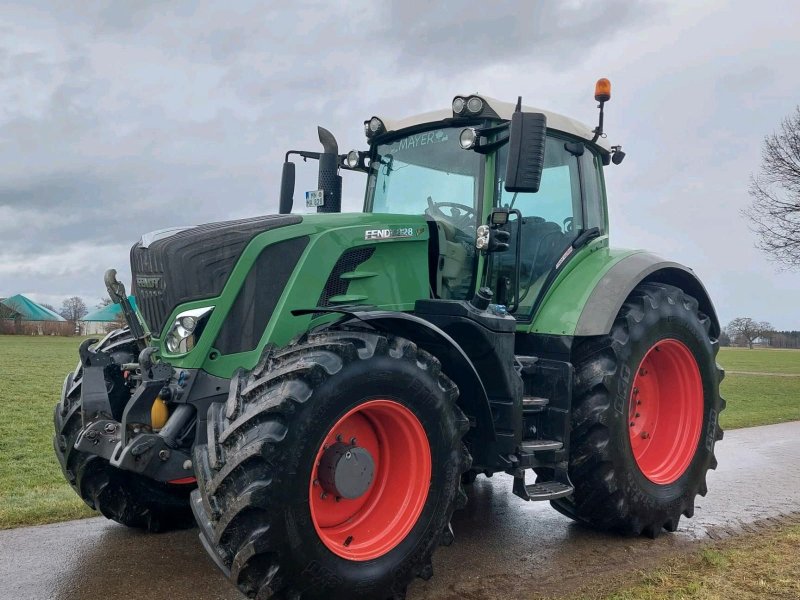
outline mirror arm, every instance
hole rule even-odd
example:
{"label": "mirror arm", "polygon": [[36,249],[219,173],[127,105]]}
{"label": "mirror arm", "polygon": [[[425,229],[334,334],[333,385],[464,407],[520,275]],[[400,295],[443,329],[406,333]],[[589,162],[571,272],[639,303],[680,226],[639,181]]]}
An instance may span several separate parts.
{"label": "mirror arm", "polygon": [[472,150],[480,154],[487,154],[500,147],[504,145],[508,142],[510,138],[508,136],[506,137],[487,144],[481,145],[480,144],[473,147]]}

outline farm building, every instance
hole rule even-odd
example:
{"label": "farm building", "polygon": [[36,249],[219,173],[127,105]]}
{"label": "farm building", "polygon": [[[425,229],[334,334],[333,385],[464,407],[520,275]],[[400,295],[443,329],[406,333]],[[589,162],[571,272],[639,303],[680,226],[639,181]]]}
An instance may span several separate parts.
{"label": "farm building", "polygon": [[[109,304],[109,305],[99,308],[91,312],[82,318],[79,323],[82,335],[92,335],[103,334],[115,328],[124,326],[121,306],[117,304]],[[132,307],[136,310],[136,304],[134,296],[129,296],[128,299]]]}
{"label": "farm building", "polygon": [[2,330],[9,333],[46,334],[55,333],[62,329],[66,323],[65,319],[53,311],[20,294],[6,298],[0,298],[0,321],[3,325]]}

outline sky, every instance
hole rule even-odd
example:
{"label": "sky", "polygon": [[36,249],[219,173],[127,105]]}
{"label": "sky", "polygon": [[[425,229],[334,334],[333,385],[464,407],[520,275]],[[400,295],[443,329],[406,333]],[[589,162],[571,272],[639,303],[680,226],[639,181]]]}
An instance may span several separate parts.
{"label": "sky", "polygon": [[[341,151],[366,148],[362,122],[376,113],[395,118],[447,107],[455,94],[473,92],[555,111],[594,125],[597,109],[592,97],[596,78],[609,77],[613,95],[606,107],[605,129],[612,144],[622,144],[627,155],[623,165],[606,168],[612,246],[647,249],[693,268],[708,288],[723,324],[740,315],[769,321],[778,329],[800,329],[800,273],[783,271],[759,252],[741,210],[748,206],[747,181],[760,165],[761,143],[800,102],[800,34],[800,2],[519,1],[435,3],[417,1],[340,3],[296,1],[292,3],[147,1],[52,3],[28,1],[0,5],[0,297],[21,293],[59,307],[66,296],[81,295],[91,308],[105,294],[102,272],[113,266],[129,284],[128,248],[146,231],[277,212],[281,162],[287,149],[319,150],[315,126],[322,125],[336,134]],[[350,174],[345,179],[344,210],[361,210],[364,179]],[[298,191],[316,188],[316,165],[298,165]]]}

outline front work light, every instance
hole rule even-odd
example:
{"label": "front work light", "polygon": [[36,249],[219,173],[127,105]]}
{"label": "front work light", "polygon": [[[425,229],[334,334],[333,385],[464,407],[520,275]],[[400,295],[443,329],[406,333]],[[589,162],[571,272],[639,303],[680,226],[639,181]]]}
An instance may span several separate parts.
{"label": "front work light", "polygon": [[357,150],[352,150],[347,153],[344,161],[346,166],[351,169],[356,168],[359,164],[360,156]]}
{"label": "front work light", "polygon": [[453,99],[452,103],[452,107],[453,113],[457,115],[461,115],[464,111],[466,107],[467,103],[466,99],[462,97],[458,96]]}
{"label": "front work light", "polygon": [[192,349],[196,344],[214,307],[210,306],[202,308],[194,309],[181,312],[175,319],[166,336],[165,341],[166,348],[170,354],[178,354],[185,353]]}
{"label": "front work light", "polygon": [[479,97],[475,96],[471,96],[467,102],[467,111],[472,114],[479,114],[483,110],[484,104],[483,100]]}
{"label": "front work light", "polygon": [[478,136],[474,128],[466,128],[461,131],[459,138],[459,142],[462,148],[466,150],[474,147],[477,142]]}
{"label": "front work light", "polygon": [[378,116],[373,116],[372,118],[364,122],[365,128],[365,133],[367,137],[372,137],[379,134],[384,132],[385,128],[384,124]]}

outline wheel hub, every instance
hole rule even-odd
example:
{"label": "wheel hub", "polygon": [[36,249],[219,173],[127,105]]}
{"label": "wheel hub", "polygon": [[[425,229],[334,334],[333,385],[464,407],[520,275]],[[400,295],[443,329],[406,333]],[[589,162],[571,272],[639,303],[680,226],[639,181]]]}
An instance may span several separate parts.
{"label": "wheel hub", "polygon": [[335,495],[337,498],[354,499],[361,497],[368,489],[373,480],[375,468],[374,461],[370,453],[364,448],[338,442],[325,449],[318,470],[319,483],[327,493]]}

